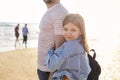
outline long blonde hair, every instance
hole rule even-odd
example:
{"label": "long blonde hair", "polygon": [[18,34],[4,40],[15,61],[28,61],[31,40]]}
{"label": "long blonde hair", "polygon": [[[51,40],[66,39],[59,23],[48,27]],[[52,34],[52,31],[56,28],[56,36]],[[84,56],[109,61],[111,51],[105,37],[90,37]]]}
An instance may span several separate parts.
{"label": "long blonde hair", "polygon": [[88,53],[89,53],[89,48],[86,40],[86,36],[85,25],[83,17],[79,14],[68,14],[65,18],[63,22],[63,26],[64,26],[69,23],[71,23],[75,25],[80,29],[81,33],[80,38],[81,36],[81,42],[80,42],[83,46],[85,51]]}

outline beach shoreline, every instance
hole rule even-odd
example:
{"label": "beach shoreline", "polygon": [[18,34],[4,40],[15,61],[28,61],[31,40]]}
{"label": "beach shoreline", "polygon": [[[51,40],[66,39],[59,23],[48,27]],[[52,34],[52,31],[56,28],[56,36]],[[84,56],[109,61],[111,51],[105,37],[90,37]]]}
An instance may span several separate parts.
{"label": "beach shoreline", "polygon": [[[19,45],[18,42],[16,47],[15,48],[14,43],[13,41],[12,45],[1,47],[0,48],[0,53],[3,52],[15,50],[20,50],[26,48],[24,44],[22,44],[22,40],[21,39]],[[36,39],[32,40],[28,40],[27,47],[28,48],[37,48],[38,40]]]}

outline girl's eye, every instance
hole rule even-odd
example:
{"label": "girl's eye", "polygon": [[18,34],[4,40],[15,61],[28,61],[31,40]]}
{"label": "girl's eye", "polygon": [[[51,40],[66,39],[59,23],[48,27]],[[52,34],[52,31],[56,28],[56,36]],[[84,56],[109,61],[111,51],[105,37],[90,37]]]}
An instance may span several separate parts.
{"label": "girl's eye", "polygon": [[67,31],[67,28],[64,28],[64,31]]}

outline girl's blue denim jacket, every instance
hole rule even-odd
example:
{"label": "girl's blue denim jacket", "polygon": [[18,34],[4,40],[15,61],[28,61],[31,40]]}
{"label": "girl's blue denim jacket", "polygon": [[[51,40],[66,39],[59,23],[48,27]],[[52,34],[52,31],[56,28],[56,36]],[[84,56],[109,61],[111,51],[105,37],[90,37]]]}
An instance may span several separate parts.
{"label": "girl's blue denim jacket", "polygon": [[46,57],[46,65],[48,69],[52,72],[52,71],[56,71],[52,77],[56,77],[64,75],[67,75],[70,79],[71,80],[87,80],[88,74],[90,73],[91,69],[89,65],[89,63],[87,55],[84,50],[83,46],[80,43],[80,39],[76,39],[76,40],[67,41],[62,44],[64,45],[62,45],[54,51],[53,49],[49,50]]}

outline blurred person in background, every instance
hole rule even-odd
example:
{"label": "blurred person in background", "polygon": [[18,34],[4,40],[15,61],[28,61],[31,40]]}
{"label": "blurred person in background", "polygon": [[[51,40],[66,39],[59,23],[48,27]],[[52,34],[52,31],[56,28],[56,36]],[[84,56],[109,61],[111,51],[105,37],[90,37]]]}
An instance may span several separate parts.
{"label": "blurred person in background", "polygon": [[20,44],[19,41],[19,34],[20,36],[19,31],[19,25],[18,23],[14,30],[15,32],[15,38],[16,36],[15,45],[13,46],[17,47],[17,43]]}
{"label": "blurred person in background", "polygon": [[23,45],[24,43],[26,48],[27,46],[28,34],[29,32],[27,26],[27,24],[24,24],[26,25],[22,28],[23,38]]}

